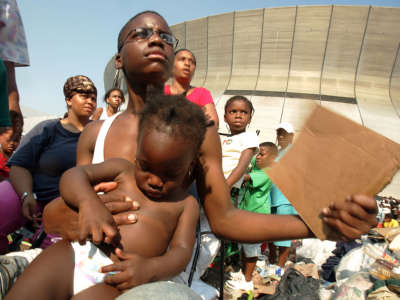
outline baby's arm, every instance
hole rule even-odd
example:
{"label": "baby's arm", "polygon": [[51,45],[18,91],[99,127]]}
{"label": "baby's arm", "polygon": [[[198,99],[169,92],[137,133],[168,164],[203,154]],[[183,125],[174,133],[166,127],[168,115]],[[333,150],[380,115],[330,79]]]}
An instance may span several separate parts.
{"label": "baby's arm", "polygon": [[79,226],[80,234],[79,241],[85,241],[90,234],[94,243],[99,243],[104,240],[103,233],[107,236],[105,241],[110,242],[114,239],[117,233],[117,228],[111,214],[104,204],[94,191],[93,186],[99,182],[114,181],[124,172],[129,172],[133,166],[127,161],[122,159],[111,159],[102,163],[75,167],[70,169],[63,174],[60,181],[60,193],[65,202],[79,211]]}
{"label": "baby's arm", "polygon": [[120,262],[102,268],[102,272],[117,272],[117,274],[105,277],[105,282],[114,286],[121,290],[125,290],[138,285],[149,282],[167,279],[177,275],[185,269],[190,260],[192,253],[196,235],[196,227],[199,215],[199,207],[197,201],[194,197],[188,195],[184,204],[184,209],[180,216],[175,230],[167,251],[164,255],[151,258],[146,258],[133,254],[125,254],[120,249],[116,249],[116,253],[121,260]]}
{"label": "baby's arm", "polygon": [[256,151],[256,148],[248,148],[241,152],[241,155],[237,166],[233,169],[231,173],[228,177],[227,179],[227,183],[230,189],[243,175],[244,175],[250,163],[250,162]]}

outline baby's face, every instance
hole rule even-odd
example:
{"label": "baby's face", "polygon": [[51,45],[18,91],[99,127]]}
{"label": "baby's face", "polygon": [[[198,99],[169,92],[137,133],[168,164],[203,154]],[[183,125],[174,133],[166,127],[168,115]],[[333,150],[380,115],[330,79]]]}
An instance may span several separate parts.
{"label": "baby's face", "polygon": [[165,133],[152,129],[145,130],[141,134],[138,141],[138,146],[135,163],[135,175],[137,184],[140,190],[151,199],[156,200],[165,198],[181,187],[193,160],[193,148],[192,143],[188,143],[181,137],[172,137]]}

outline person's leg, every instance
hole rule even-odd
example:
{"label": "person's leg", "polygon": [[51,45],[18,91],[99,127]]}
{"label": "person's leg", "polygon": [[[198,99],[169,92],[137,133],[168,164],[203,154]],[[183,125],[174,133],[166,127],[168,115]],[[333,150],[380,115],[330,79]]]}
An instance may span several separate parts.
{"label": "person's leg", "polygon": [[257,260],[257,257],[247,257],[244,255],[242,255],[242,262],[244,269],[243,271],[244,275],[246,281],[251,281],[253,276],[252,275],[255,269]]}
{"label": "person's leg", "polygon": [[286,247],[280,246],[279,249],[279,253],[278,266],[282,267],[283,268],[287,260],[289,255],[290,247]]}
{"label": "person's leg", "polygon": [[276,256],[277,247],[273,244],[275,243],[270,242],[272,243],[268,243],[269,253],[268,257],[269,259],[269,263],[271,264],[275,264],[276,262],[277,256],[276,258],[277,254]]}
{"label": "person's leg", "polygon": [[23,126],[23,119],[22,114],[19,103],[19,94],[16,81],[15,72],[15,67],[13,62],[8,61],[4,61],[6,69],[8,88],[9,110],[17,112],[17,117],[14,118],[15,120],[12,125],[15,133],[18,134],[22,134]]}
{"label": "person's leg", "polygon": [[33,299],[44,300],[49,299],[66,300],[71,299],[73,287],[74,261],[74,254],[69,242],[62,241],[48,248],[39,255],[25,270],[5,297],[5,300]]}

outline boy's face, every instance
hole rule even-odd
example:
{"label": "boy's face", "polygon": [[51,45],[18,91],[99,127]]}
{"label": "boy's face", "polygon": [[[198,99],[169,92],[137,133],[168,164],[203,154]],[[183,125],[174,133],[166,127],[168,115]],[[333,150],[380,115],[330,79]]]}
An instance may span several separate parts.
{"label": "boy's face", "polygon": [[256,157],[256,164],[259,169],[262,169],[266,167],[270,166],[270,165],[274,158],[274,155],[270,153],[270,149],[267,147],[260,147],[259,150],[259,152]]}
{"label": "boy's face", "polygon": [[[160,38],[159,33],[172,33],[167,23],[158,15],[150,13],[146,13],[137,17],[128,24],[122,33],[123,45],[119,53],[116,57],[116,69],[123,69],[128,82],[136,83],[141,82],[146,84],[151,83],[158,85],[163,83],[170,77],[173,61],[173,46],[167,43]],[[142,38],[132,30],[139,28],[147,28],[153,30],[153,34],[148,38]]]}
{"label": "boy's face", "polygon": [[172,194],[176,189],[181,188],[186,175],[193,161],[193,148],[192,144],[185,141],[180,137],[172,137],[165,133],[156,130],[152,128],[150,129],[144,129],[139,136],[137,153],[135,163],[135,174],[137,185],[141,191],[151,199],[155,200],[159,199],[163,199]]}

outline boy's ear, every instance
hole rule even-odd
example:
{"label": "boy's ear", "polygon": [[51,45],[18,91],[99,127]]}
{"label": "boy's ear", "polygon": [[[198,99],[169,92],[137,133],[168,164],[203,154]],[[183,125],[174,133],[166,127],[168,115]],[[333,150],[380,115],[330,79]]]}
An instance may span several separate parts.
{"label": "boy's ear", "polygon": [[118,53],[115,57],[115,59],[114,64],[116,69],[122,69],[122,62],[121,55]]}

